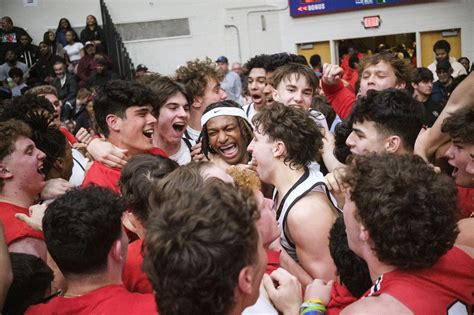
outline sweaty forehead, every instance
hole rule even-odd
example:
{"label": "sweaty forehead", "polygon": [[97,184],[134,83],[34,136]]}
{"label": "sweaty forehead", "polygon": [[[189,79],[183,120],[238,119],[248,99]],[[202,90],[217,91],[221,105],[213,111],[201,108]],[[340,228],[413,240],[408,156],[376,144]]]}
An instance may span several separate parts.
{"label": "sweaty forehead", "polygon": [[224,115],[226,116],[219,116],[211,118],[207,123],[207,128],[210,129],[221,129],[227,127],[225,126],[234,125],[238,125],[238,122],[236,117],[232,116],[228,116]]}
{"label": "sweaty forehead", "polygon": [[293,73],[284,77],[278,85],[277,88],[282,88],[290,85],[299,87],[303,89],[311,89],[311,87],[305,77],[301,75],[294,73]]}
{"label": "sweaty forehead", "polygon": [[249,77],[255,78],[260,77],[264,77],[266,76],[266,72],[264,68],[253,68],[249,73]]}
{"label": "sweaty forehead", "polygon": [[376,64],[368,65],[363,71],[364,73],[369,72],[381,72],[390,73],[396,75],[392,66],[383,60]]}

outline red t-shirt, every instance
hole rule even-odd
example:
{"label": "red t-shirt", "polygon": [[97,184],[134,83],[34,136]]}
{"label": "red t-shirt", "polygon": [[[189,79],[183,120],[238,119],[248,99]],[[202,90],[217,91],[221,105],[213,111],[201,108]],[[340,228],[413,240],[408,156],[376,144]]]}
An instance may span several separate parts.
{"label": "red t-shirt", "polygon": [[30,227],[24,222],[14,217],[16,213],[21,213],[29,215],[29,209],[21,207],[8,203],[4,202],[0,202],[0,220],[3,224],[5,237],[7,246],[8,246],[15,241],[25,237],[30,237],[45,240],[42,232],[34,230]]}
{"label": "red t-shirt", "polygon": [[267,265],[265,271],[269,276],[272,272],[280,267],[280,253],[282,252],[278,251],[266,250],[266,252],[268,260]]}
{"label": "red t-shirt", "polygon": [[333,286],[331,290],[331,297],[330,301],[326,307],[327,310],[326,315],[338,315],[344,308],[357,300],[344,285],[340,284],[339,281],[335,281]]}
{"label": "red t-shirt", "polygon": [[[98,161],[94,161],[86,174],[81,186],[84,187],[93,184],[97,186],[104,187],[108,188],[119,194],[121,194],[119,186],[119,181],[121,173],[121,169],[117,168],[113,168],[109,167],[102,163]],[[149,154],[160,155],[164,157],[169,157],[164,151],[156,147],[149,151]]]}
{"label": "red t-shirt", "polygon": [[472,305],[474,305],[474,282],[473,278],[474,272],[474,259],[460,249],[455,246],[439,259],[437,263],[430,268],[419,270],[408,271],[396,270],[386,273],[378,279],[374,286],[365,293],[365,296],[377,296],[384,293],[390,295],[406,306],[415,314],[426,314],[439,315],[451,314],[454,308],[466,310],[464,314],[472,314]]}
{"label": "red t-shirt", "polygon": [[133,242],[128,245],[128,252],[122,274],[122,280],[124,284],[128,291],[132,292],[143,293],[153,293],[153,289],[151,283],[145,273],[141,269],[143,261],[143,257],[141,251],[143,240],[140,239]]}
{"label": "red t-shirt", "polygon": [[70,143],[72,145],[78,142],[74,135],[69,132],[69,130],[64,127],[60,127],[59,129],[64,135]]}
{"label": "red t-shirt", "polygon": [[54,314],[55,315],[65,314],[84,315],[96,314],[111,315],[121,315],[138,314],[142,315],[153,314],[158,314],[155,301],[153,294],[141,294],[128,292],[123,285],[110,285],[95,290],[79,297],[67,298],[60,296],[54,298],[45,304],[39,304],[29,307],[25,314],[30,315]]}
{"label": "red t-shirt", "polygon": [[468,218],[474,211],[474,189],[465,187],[457,186],[458,192],[458,204],[460,211],[460,219]]}
{"label": "red t-shirt", "polygon": [[150,154],[163,156],[164,157],[169,157],[167,153],[158,147],[153,147],[150,151],[149,150]]}
{"label": "red t-shirt", "polygon": [[102,163],[98,161],[94,161],[86,174],[83,182],[81,186],[85,187],[93,184],[97,186],[108,188],[117,193],[120,194],[120,189],[118,185],[121,173],[121,169],[117,168],[113,168],[109,167]]}

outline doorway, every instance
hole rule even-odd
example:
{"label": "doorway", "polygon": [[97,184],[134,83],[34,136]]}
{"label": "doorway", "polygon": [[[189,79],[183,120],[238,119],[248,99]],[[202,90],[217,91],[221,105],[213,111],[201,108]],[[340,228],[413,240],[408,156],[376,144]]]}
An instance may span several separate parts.
{"label": "doorway", "polygon": [[422,66],[426,67],[431,64],[434,60],[433,45],[439,40],[443,39],[449,42],[451,49],[450,56],[457,59],[461,57],[461,29],[455,29],[451,30],[438,31],[424,32],[420,33],[421,42],[420,44],[421,48]]}

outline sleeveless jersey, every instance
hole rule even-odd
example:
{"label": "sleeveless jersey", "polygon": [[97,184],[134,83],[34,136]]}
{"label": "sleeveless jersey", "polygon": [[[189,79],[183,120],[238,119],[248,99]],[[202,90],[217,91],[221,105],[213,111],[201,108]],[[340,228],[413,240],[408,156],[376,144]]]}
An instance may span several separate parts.
{"label": "sleeveless jersey", "polygon": [[408,271],[396,270],[386,273],[377,279],[373,287],[366,292],[364,296],[377,296],[384,293],[390,295],[406,306],[415,314],[425,314],[462,315],[473,314],[474,296],[474,259],[462,250],[455,246],[439,259],[433,267],[419,270]]}
{"label": "sleeveless jersey", "polygon": [[[318,167],[314,167],[305,168],[305,172],[302,176],[290,189],[282,198],[277,210],[277,220],[281,230],[280,242],[282,246],[293,259],[298,263],[298,259],[296,253],[296,246],[289,238],[287,234],[287,219],[288,215],[295,203],[305,196],[310,192],[314,191],[325,192],[329,200],[335,208],[341,211],[338,207],[334,197],[329,192],[324,181],[324,177],[318,168]],[[277,193],[275,189],[273,199],[276,205],[277,201]]]}

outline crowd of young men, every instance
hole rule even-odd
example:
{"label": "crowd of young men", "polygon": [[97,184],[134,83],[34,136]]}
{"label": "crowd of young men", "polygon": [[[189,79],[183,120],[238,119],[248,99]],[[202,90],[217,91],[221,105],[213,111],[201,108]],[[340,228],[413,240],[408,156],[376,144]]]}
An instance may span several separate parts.
{"label": "crowd of young men", "polygon": [[[344,70],[337,65],[325,64],[319,77],[300,57],[289,54],[258,55],[244,65],[248,69],[246,87],[251,101],[242,108],[221,89],[240,79],[229,75],[228,59],[220,56],[217,61],[226,72],[226,80],[211,59],[188,61],[172,77],[145,74],[135,81],[114,80],[106,83],[93,102],[94,115],[101,134],[94,137],[83,129],[74,136],[61,125],[58,92],[53,86],[42,86],[0,106],[0,216],[8,252],[36,255],[55,278],[43,277],[38,284],[29,287],[36,298],[21,306],[27,314],[279,314],[462,314],[474,311],[474,250],[472,190],[474,186],[474,74],[469,75],[447,98],[447,105],[430,103],[432,76],[428,69],[413,69],[409,63],[386,51],[360,60],[358,90],[343,83]],[[323,112],[312,100],[321,92],[341,121],[334,136]],[[333,249],[346,247],[365,273],[354,279]],[[12,270],[14,288],[17,259],[5,264],[5,270]],[[83,153],[94,162],[87,166],[73,156]],[[437,150],[448,157],[442,165],[434,156]],[[335,238],[336,221],[347,236]],[[83,178],[77,185],[68,181],[73,173]],[[340,157],[341,147],[349,151],[349,156]],[[437,68],[447,61],[440,58]],[[425,132],[424,124],[433,127]]]}

